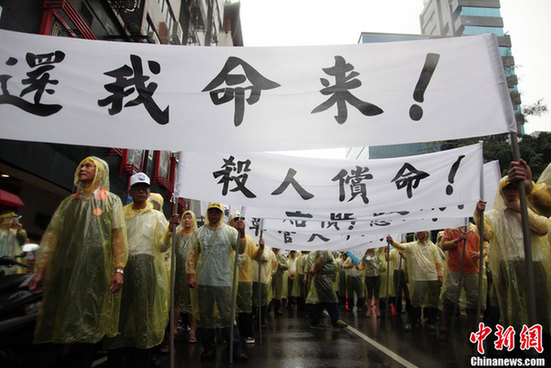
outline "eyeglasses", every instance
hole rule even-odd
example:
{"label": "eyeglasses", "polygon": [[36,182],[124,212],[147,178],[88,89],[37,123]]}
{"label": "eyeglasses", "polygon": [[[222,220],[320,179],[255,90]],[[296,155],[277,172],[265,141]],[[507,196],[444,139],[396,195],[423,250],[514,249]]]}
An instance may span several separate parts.
{"label": "eyeglasses", "polygon": [[245,219],[245,217],[236,217],[235,216],[234,221],[244,221]]}

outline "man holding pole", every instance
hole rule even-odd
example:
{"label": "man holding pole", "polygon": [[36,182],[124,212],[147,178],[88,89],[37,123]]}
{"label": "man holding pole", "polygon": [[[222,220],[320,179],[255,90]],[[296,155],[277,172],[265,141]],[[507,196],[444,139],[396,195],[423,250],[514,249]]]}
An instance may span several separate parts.
{"label": "man holding pole", "polygon": [[[228,344],[231,345],[232,337],[230,331],[235,318],[232,314],[232,305],[236,304],[232,297],[232,286],[235,286],[233,275],[234,265],[237,249],[240,254],[244,252],[246,244],[244,228],[239,231],[223,223],[224,208],[221,204],[212,202],[208,205],[205,225],[201,226],[194,234],[192,240],[192,249],[189,255],[186,267],[188,275],[188,285],[193,288],[197,288],[198,310],[198,317],[197,326],[200,330],[201,341],[204,349],[201,355],[202,359],[207,360],[215,358],[216,354],[215,331],[216,324],[215,311],[216,304],[223,333]],[[249,358],[241,351],[238,328],[234,328],[233,345],[233,358],[237,361],[245,361]]]}
{"label": "man holding pole", "polygon": [[[484,238],[490,241],[489,263],[495,285],[500,308],[500,315],[507,326],[513,326],[517,332],[521,331],[523,324],[529,325],[529,308],[531,303],[528,299],[527,292],[530,287],[534,287],[535,292],[535,322],[543,326],[544,331],[548,333],[550,328],[549,323],[551,311],[549,303],[548,290],[551,286],[550,278],[551,274],[551,254],[548,235],[550,223],[549,219],[528,208],[528,222],[531,241],[529,245],[531,250],[534,279],[534,286],[529,285],[527,279],[526,255],[523,246],[523,232],[520,213],[521,211],[517,186],[518,181],[528,179],[526,175],[520,175],[511,180],[505,176],[500,182],[493,209],[484,214]],[[482,214],[485,209],[485,202],[479,200],[475,213],[475,221],[479,224],[482,220]],[[532,195],[529,186],[526,194]]]}
{"label": "man holding pole", "polygon": [[474,332],[478,319],[476,313],[478,298],[478,289],[479,259],[480,255],[479,248],[479,237],[475,226],[471,224],[468,226],[451,229],[445,229],[441,244],[441,249],[448,252],[447,263],[448,273],[443,287],[442,300],[442,309],[439,339],[447,342],[450,318],[458,304],[458,299],[460,295],[461,289],[465,290],[467,302],[466,309],[468,321],[468,332]]}

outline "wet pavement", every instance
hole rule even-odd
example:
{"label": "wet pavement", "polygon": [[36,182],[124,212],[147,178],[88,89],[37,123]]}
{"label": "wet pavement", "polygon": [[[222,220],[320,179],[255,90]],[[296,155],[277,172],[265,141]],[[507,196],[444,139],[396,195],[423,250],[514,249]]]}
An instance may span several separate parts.
{"label": "wet pavement", "polygon": [[[350,325],[343,329],[313,329],[308,326],[308,321],[294,310],[289,311],[280,317],[269,316],[267,329],[263,329],[262,345],[258,340],[254,345],[243,345],[244,351],[249,357],[248,363],[234,362],[233,366],[244,366],[268,368],[273,367],[302,367],[418,367],[463,367],[470,366],[470,358],[475,356],[474,345],[468,342],[468,335],[464,327],[465,323],[460,317],[455,324],[456,332],[450,335],[448,342],[438,342],[435,332],[423,326],[407,331],[403,330],[401,321],[405,319],[405,315],[392,316],[387,318],[365,317],[365,312],[347,311],[341,307],[341,319]],[[225,357],[223,344],[218,345],[218,355],[216,360],[201,361],[200,355],[202,350],[200,343],[190,344],[181,340],[176,340],[175,367],[225,367],[230,364]],[[161,356],[162,367],[169,367],[169,358],[167,354]],[[330,327],[329,320],[324,322]]]}

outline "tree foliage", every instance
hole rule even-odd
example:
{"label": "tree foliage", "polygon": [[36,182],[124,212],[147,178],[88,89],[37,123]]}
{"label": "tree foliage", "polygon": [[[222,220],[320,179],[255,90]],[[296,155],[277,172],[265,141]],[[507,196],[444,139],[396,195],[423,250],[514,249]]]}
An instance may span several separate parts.
{"label": "tree foliage", "polygon": [[[473,144],[481,140],[483,141],[483,154],[485,162],[498,160],[502,175],[506,175],[509,169],[509,165],[513,158],[513,151],[509,141],[509,134],[502,134],[500,135],[447,141],[442,144],[442,150]],[[521,157],[526,161],[531,168],[534,180],[535,181],[551,161],[551,132],[540,132],[537,136],[525,135],[519,136],[519,145]]]}

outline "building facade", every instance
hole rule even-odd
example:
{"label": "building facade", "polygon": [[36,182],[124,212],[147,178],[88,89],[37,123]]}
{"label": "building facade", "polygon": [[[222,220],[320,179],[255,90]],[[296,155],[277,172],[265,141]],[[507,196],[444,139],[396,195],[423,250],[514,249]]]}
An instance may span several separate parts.
{"label": "building facade", "polygon": [[521,100],[518,88],[518,81],[515,71],[515,64],[511,49],[511,38],[504,30],[504,23],[500,13],[500,0],[427,0],[420,16],[421,31],[423,35],[454,36],[477,35],[488,33],[493,33],[497,36],[498,44],[502,59],[506,78],[518,126],[519,132],[523,133],[524,118],[521,108]]}
{"label": "building facade", "polygon": [[[133,42],[169,44],[179,48],[186,45],[203,46],[243,46],[239,17],[239,2],[217,0],[0,0],[0,29],[27,33],[117,42]],[[61,200],[73,192],[73,177],[75,168],[84,157],[92,155],[102,158],[109,164],[111,191],[120,196],[124,204],[128,199],[129,178],[134,172],[143,171],[152,179],[151,191],[159,193],[165,198],[163,212],[167,215],[172,212],[170,200],[173,193],[177,167],[175,154],[167,151],[144,150],[139,147],[91,147],[9,140],[3,139],[0,132],[0,189],[19,196],[25,204],[16,211],[23,216],[22,222],[32,242],[38,242]],[[181,198],[179,202],[179,213],[193,205],[191,201]]]}

